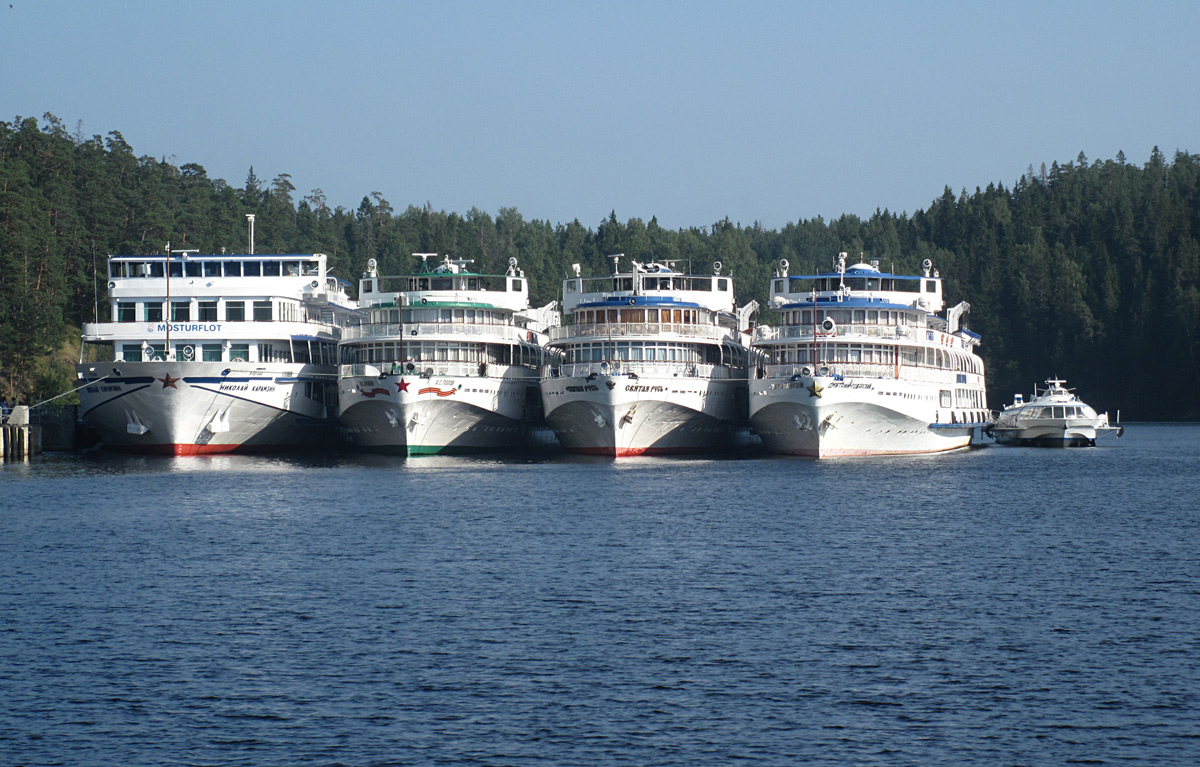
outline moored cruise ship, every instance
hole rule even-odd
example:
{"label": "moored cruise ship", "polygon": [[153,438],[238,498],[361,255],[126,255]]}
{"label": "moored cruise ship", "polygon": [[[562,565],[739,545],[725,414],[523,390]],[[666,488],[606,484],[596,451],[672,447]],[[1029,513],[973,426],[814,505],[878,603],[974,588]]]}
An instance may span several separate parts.
{"label": "moored cruise ship", "polygon": [[470,262],[418,252],[420,263],[414,273],[382,277],[373,258],[360,282],[359,303],[366,317],[362,326],[348,329],[340,348],[339,405],[342,428],[357,448],[406,455],[490,452],[544,446],[549,435],[544,425],[538,386],[538,371],[545,358],[546,327],[557,318],[553,304],[537,309],[530,308],[528,280],[512,258],[505,274],[483,274],[467,269]]}
{"label": "moored cruise ship", "polygon": [[860,263],[846,268],[846,253],[841,253],[832,272],[790,277],[784,260],[771,284],[772,308],[780,312],[784,321],[777,327],[758,326],[753,345],[766,356],[750,385],[750,419],[768,451],[812,457],[928,453],[969,446],[977,429],[988,424],[984,364],[975,351],[981,337],[959,324],[970,307],[964,301],[940,315],[944,308],[942,279],[927,259],[919,276],[881,273],[875,264]]}
{"label": "moored cruise ship", "polygon": [[719,262],[710,275],[684,275],[668,263],[632,263],[630,270],[621,272],[617,254],[612,276],[583,277],[577,264],[574,275],[563,282],[564,325],[551,329],[551,362],[541,380],[546,419],[567,451],[613,457],[723,451],[750,444],[746,420],[748,340],[756,303],[736,308],[731,277],[722,275]]}
{"label": "moored cruise ship", "polygon": [[326,255],[201,255],[195,251],[171,251],[163,256],[111,256],[108,261],[110,321],[85,323],[78,375],[81,419],[98,434],[104,447],[122,451],[176,455],[326,448],[336,436],[336,348],[340,328],[354,312],[343,282],[328,275]]}

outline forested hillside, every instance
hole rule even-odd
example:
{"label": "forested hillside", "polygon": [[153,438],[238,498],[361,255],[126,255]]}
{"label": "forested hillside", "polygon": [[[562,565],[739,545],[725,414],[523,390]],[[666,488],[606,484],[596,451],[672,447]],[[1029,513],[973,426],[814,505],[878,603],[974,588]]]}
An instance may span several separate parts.
{"label": "forested hillside", "polygon": [[707,271],[716,260],[735,276],[740,304],[754,297],[765,307],[768,281],[779,259],[790,260],[792,274],[829,267],[839,250],[907,272],[929,257],[946,279],[948,299],[971,302],[970,326],[982,335],[993,410],[1051,374],[1064,378],[1098,409],[1121,410],[1123,419],[1200,418],[1193,392],[1200,380],[1200,156],[1179,152],[1169,161],[1156,149],[1142,168],[1117,158],[1090,163],[1081,153],[1074,161],[1028,170],[1011,189],[999,184],[957,194],[948,188],[925,209],[903,216],[880,210],[865,221],[856,216],[798,221],[778,231],[726,221],[673,231],[635,217],[621,222],[614,213],[594,224],[525,220],[515,208],[457,213],[412,206],[398,212],[377,191],[365,195],[356,209],[330,205],[319,189],[301,196],[284,173],[266,183],[250,172],[241,188],[208,177],[203,167],[137,155],[118,132],[89,137],[73,134],[53,115],[0,124],[0,391],[33,402],[70,388],[71,370],[46,360],[104,307],[106,255],[162,252],[166,246],[235,253],[247,249],[246,213],[256,214],[256,252],[326,252],[338,275],[354,283],[370,257],[378,260],[385,275],[407,268],[412,251],[450,253],[485,271],[502,271],[509,256],[518,257],[540,304],[554,299],[572,263],[599,274],[610,267],[604,255],[621,252],[634,259],[689,259],[695,271]]}

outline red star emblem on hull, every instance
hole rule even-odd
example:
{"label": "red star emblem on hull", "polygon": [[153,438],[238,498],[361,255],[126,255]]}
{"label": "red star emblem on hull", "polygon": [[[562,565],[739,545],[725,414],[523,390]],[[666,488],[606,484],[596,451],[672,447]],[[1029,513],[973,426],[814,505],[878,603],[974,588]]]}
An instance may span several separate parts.
{"label": "red star emblem on hull", "polygon": [[169,387],[178,390],[177,383],[182,378],[172,378],[169,373],[166,373],[163,378],[155,379],[162,382],[162,388],[164,389]]}
{"label": "red star emblem on hull", "polygon": [[397,384],[398,392],[407,392],[409,386],[408,382],[401,378]]}

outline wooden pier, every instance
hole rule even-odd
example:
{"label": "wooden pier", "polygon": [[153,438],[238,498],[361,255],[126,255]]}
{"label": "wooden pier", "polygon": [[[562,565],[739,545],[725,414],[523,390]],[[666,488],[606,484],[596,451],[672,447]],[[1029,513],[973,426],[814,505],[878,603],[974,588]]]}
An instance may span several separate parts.
{"label": "wooden pier", "polygon": [[42,453],[42,427],[29,423],[29,407],[15,407],[4,424],[0,426],[0,461],[28,460],[32,456]]}

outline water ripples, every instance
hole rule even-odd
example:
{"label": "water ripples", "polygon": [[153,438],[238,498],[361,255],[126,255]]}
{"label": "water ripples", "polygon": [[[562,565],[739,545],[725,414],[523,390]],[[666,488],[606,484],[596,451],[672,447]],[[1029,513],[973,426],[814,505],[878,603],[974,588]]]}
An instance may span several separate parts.
{"label": "water ripples", "polygon": [[1115,447],[1068,451],[989,448],[933,457],[810,462],[767,458],[731,461],[456,460],[359,458],[171,460],[56,457],[0,476],[6,502],[0,515],[0,694],[0,764],[729,765],[1200,764],[1199,555],[1196,550],[1199,428],[1137,426]]}

